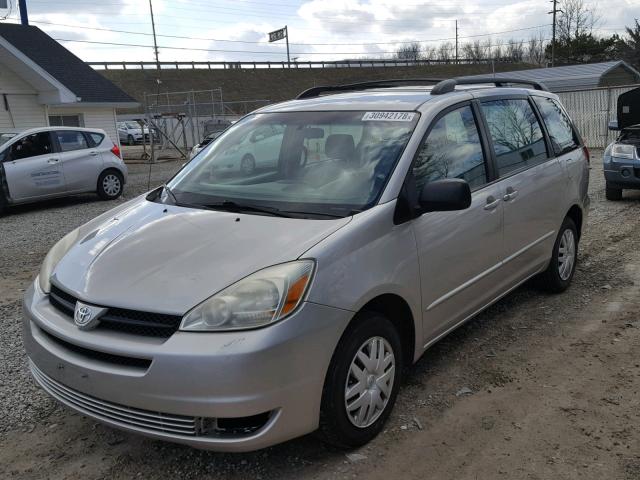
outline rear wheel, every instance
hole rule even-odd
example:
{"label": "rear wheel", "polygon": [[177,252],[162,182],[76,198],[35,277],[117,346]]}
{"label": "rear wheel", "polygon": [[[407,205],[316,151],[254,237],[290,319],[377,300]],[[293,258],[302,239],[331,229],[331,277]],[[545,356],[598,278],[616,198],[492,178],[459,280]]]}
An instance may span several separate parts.
{"label": "rear wheel", "polygon": [[98,180],[97,192],[100,197],[105,200],[113,200],[117,198],[122,194],[124,182],[122,174],[114,170],[107,170],[101,174]]}
{"label": "rear wheel", "polygon": [[132,135],[128,135],[127,140],[127,145],[131,146],[135,144],[135,140],[133,136]]}
{"label": "rear wheel", "polygon": [[605,196],[607,200],[616,201],[618,201],[622,199],[622,189],[620,188],[612,187],[608,185],[610,184],[606,184],[605,191]]}
{"label": "rear wheel", "polygon": [[577,261],[578,247],[578,240],[577,229],[572,219],[567,216],[562,225],[553,248],[552,257],[547,270],[540,275],[537,280],[540,288],[552,293],[560,293],[566,290],[569,286],[572,280],[574,274]]}
{"label": "rear wheel", "polygon": [[382,429],[394,405],[399,388],[402,369],[402,347],[399,334],[391,321],[381,314],[369,312],[362,312],[355,318],[353,323],[343,335],[334,353],[325,381],[323,392],[320,417],[320,434],[326,442],[341,448],[353,448],[363,445],[373,439]]}

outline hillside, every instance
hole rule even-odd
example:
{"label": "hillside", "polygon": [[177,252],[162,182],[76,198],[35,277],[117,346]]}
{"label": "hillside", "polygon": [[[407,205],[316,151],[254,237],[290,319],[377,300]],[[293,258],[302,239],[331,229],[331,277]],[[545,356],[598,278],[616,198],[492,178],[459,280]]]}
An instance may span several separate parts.
{"label": "hillside", "polygon": [[[222,88],[224,101],[261,100],[268,100],[275,102],[293,98],[302,91],[315,85],[337,84],[379,79],[427,77],[445,78],[456,76],[486,73],[492,73],[492,65],[484,64],[474,65],[438,65],[403,67],[322,68],[262,69],[164,69],[159,72],[161,83],[157,84],[158,71],[153,69],[137,70],[100,70],[98,71],[142,103],[145,93],[188,91]],[[495,64],[496,71],[506,71],[532,68],[526,64]]]}

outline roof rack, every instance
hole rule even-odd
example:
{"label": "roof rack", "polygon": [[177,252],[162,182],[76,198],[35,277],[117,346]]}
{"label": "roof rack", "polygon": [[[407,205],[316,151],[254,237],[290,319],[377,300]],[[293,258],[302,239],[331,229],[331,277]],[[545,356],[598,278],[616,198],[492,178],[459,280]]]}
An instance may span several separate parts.
{"label": "roof rack", "polygon": [[440,84],[446,80],[435,78],[411,78],[407,79],[396,79],[369,81],[351,84],[328,86],[318,86],[307,89],[298,95],[295,99],[305,99],[317,97],[324,93],[334,92],[355,91],[360,91],[375,88],[388,88],[406,85],[425,85]]}
{"label": "roof rack", "polygon": [[455,90],[456,85],[494,84],[497,87],[502,87],[508,84],[516,84],[531,85],[535,90],[549,91],[543,83],[531,80],[503,77],[474,77],[472,78],[456,78],[443,80],[433,87],[431,91],[431,95],[439,95],[451,92]]}

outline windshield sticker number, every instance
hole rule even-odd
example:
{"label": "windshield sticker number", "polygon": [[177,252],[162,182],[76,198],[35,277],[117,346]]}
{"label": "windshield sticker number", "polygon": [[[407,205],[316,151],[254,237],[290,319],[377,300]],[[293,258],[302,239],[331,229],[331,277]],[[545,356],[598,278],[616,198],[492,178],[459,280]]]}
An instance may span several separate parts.
{"label": "windshield sticker number", "polygon": [[399,112],[379,111],[377,112],[366,112],[363,117],[361,121],[384,121],[407,122],[411,122],[413,119],[415,114],[411,112]]}

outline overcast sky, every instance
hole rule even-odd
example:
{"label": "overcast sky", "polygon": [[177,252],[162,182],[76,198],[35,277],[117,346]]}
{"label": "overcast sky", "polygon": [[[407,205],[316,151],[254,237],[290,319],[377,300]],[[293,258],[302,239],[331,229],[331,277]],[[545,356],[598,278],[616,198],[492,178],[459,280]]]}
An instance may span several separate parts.
{"label": "overcast sky", "polygon": [[[455,35],[455,20],[458,20],[460,42],[469,41],[466,37],[491,33],[494,42],[511,38],[527,39],[532,35],[551,36],[550,3],[544,0],[527,0],[512,2],[505,0],[436,0],[432,1],[410,0],[310,0],[153,0],[161,60],[210,61],[235,60],[286,60],[284,41],[267,44],[267,32],[288,24],[292,56],[303,60],[338,59],[363,57],[389,57],[402,42],[418,40],[424,45],[436,46],[443,39],[452,39]],[[30,20],[55,38],[60,39],[142,45],[152,45],[150,14],[147,0],[27,0]],[[616,32],[620,33],[640,15],[640,0],[584,0],[590,8],[595,8],[600,17],[598,34],[607,35]],[[125,61],[154,60],[151,47],[124,46],[89,43],[61,42],[85,61]],[[13,5],[11,17],[17,18],[17,0],[9,0]],[[117,30],[142,34],[106,31]]]}

